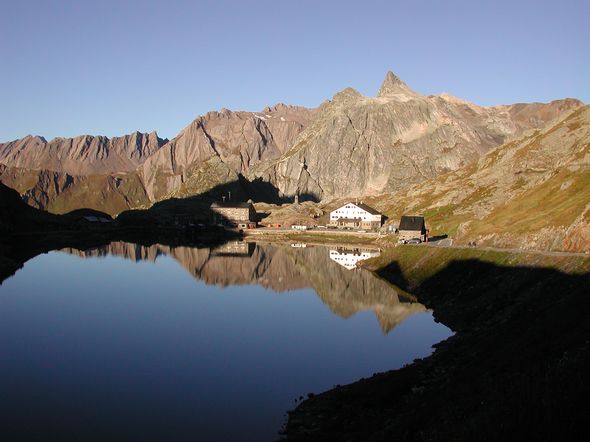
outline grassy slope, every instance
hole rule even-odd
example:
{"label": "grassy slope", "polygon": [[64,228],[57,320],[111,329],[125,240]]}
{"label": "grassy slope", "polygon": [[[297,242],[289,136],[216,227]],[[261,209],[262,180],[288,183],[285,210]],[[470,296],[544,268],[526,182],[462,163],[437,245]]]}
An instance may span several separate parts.
{"label": "grassy slope", "polygon": [[135,173],[129,173],[118,176],[108,175],[72,176],[64,173],[16,168],[6,168],[1,175],[2,182],[18,191],[24,198],[27,203],[35,207],[42,207],[51,213],[62,214],[80,208],[90,208],[98,210],[114,215],[133,207],[138,207],[149,205],[149,200],[139,176]]}
{"label": "grassy slope", "polygon": [[396,269],[400,271],[409,286],[417,286],[429,278],[441,271],[451,263],[468,260],[475,260],[499,266],[511,267],[524,266],[536,268],[551,268],[569,274],[580,274],[590,272],[590,258],[572,257],[548,256],[539,254],[502,252],[477,249],[461,249],[414,246],[400,246],[393,248],[384,249],[380,256],[363,262],[363,267],[373,271],[385,269],[394,262]]}
{"label": "grassy slope", "polygon": [[[509,245],[560,250],[566,249],[580,251],[590,250],[590,243],[586,238],[590,216],[590,106],[585,106],[551,127],[495,149],[475,163],[457,171],[437,177],[416,187],[394,195],[367,198],[366,202],[378,208],[395,221],[403,214],[424,214],[431,229],[431,235],[449,234],[464,243],[470,240],[496,245]],[[578,226],[573,246],[567,246],[566,238],[572,225]]]}

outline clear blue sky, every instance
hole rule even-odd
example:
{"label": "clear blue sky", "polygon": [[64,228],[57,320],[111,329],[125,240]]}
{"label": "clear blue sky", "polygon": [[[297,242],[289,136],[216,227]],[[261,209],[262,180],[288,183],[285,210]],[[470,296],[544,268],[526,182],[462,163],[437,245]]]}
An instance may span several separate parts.
{"label": "clear blue sky", "polygon": [[535,1],[501,0],[482,2],[473,0],[359,1],[258,0],[175,1],[103,0],[58,1],[0,0],[0,142],[34,134],[51,137],[85,134],[121,135],[129,132],[157,130],[160,135],[171,138],[198,115],[225,107],[234,110],[258,110],[278,102],[315,107],[345,87],[353,87],[367,95],[375,95],[386,72],[391,69],[415,90],[425,94],[447,92],[482,105],[549,100],[571,96],[590,103],[590,4],[587,0]]}

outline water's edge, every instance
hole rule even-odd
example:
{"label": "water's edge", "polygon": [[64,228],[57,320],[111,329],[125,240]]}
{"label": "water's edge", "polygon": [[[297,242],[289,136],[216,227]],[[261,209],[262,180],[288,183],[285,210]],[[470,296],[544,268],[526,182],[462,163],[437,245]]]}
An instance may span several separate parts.
{"label": "water's edge", "polygon": [[[586,318],[590,313],[590,273],[570,274],[554,269],[530,267],[511,267],[472,259],[461,261],[454,261],[410,290],[428,308],[433,309],[436,320],[447,325],[457,333],[437,346],[432,355],[395,371],[379,374],[310,398],[290,412],[282,437],[286,440],[476,440],[485,436],[486,440],[573,440],[588,432],[585,403],[590,387],[590,326]],[[394,262],[382,264],[374,269],[380,276],[397,283],[405,277]]]}

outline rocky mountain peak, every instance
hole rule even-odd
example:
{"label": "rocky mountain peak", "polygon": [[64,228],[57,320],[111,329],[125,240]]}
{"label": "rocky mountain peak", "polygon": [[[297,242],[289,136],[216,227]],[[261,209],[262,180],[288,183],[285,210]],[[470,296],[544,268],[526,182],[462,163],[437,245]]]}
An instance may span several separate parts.
{"label": "rocky mountain peak", "polygon": [[287,104],[280,102],[272,106],[268,106],[264,108],[262,112],[269,113],[274,112],[278,112],[288,110],[294,108],[296,108],[296,106],[285,105]]}
{"label": "rocky mountain peak", "polygon": [[332,101],[335,102],[349,102],[347,101],[363,98],[362,94],[356,90],[350,87],[347,88],[335,94]]}
{"label": "rocky mountain peak", "polygon": [[48,142],[42,137],[32,136],[6,143],[0,143],[0,163],[13,167],[38,171],[45,170],[73,175],[90,175],[129,172],[134,170],[165,144],[166,140],[160,139],[155,132],[151,134],[145,134],[136,131],[126,135],[110,138],[100,135],[96,136],[82,135],[71,138],[65,138],[57,137]]}
{"label": "rocky mountain peak", "polygon": [[[39,143],[46,143],[47,141],[43,136],[37,135],[31,135],[29,134],[22,139],[24,140],[28,140]],[[19,140],[15,140],[13,141],[17,141]]]}
{"label": "rocky mountain peak", "polygon": [[388,71],[378,93],[378,97],[383,97],[400,94],[407,95],[416,95],[403,81],[392,72]]}

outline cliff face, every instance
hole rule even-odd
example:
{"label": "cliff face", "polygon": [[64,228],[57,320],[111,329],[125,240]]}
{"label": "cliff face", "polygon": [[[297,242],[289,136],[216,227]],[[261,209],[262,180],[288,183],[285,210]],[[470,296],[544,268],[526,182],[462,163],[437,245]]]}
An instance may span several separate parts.
{"label": "cliff face", "polygon": [[280,104],[258,112],[233,112],[225,109],[220,112],[211,112],[196,119],[170,142],[158,138],[155,132],[148,134],[135,133],[127,136],[114,138],[83,136],[69,139],[57,138],[49,142],[40,137],[28,137],[0,145],[0,179],[6,184],[18,190],[28,204],[57,213],[62,213],[81,207],[88,207],[114,214],[129,209],[149,206],[155,202],[168,197],[183,197],[203,193],[219,185],[238,181],[240,175],[258,162],[277,158],[291,147],[293,141],[315,116],[318,110]]}
{"label": "cliff face", "polygon": [[314,199],[374,195],[407,187],[443,173],[457,169],[476,160],[491,149],[529,129],[541,127],[553,119],[572,111],[582,104],[576,100],[562,100],[546,104],[525,104],[484,108],[444,94],[437,96],[423,96],[413,91],[392,73],[388,73],[377,97],[366,97],[349,88],[335,95],[333,100],[322,107],[316,120],[298,138],[291,149],[276,160],[264,162],[252,168],[248,175],[251,179],[258,178],[271,182],[285,195],[306,195]]}
{"label": "cliff face", "polygon": [[148,134],[136,132],[120,137],[109,138],[102,136],[90,136],[86,135],[73,138],[56,138],[48,142],[42,137],[32,136],[6,143],[0,143],[0,163],[13,167],[34,170],[45,170],[76,175],[88,175],[126,172],[134,170],[148,158],[163,146],[167,140],[160,139],[155,132]]}
{"label": "cliff face", "polygon": [[[205,191],[219,184],[237,180],[237,175],[245,172],[253,165],[261,161],[277,158],[289,148],[294,140],[316,115],[316,110],[280,104],[265,109],[261,112],[235,112],[225,109],[219,112],[210,112],[196,119],[177,136],[144,163],[138,171],[141,176],[150,199],[156,201],[168,195],[183,196]],[[183,186],[188,180],[199,186]]]}
{"label": "cliff face", "polygon": [[475,163],[393,195],[383,195],[375,199],[375,203],[396,221],[405,213],[424,213],[433,234],[449,234],[460,242],[475,241],[479,244],[509,247],[586,252],[590,249],[590,106],[584,106],[557,122],[492,150]]}

